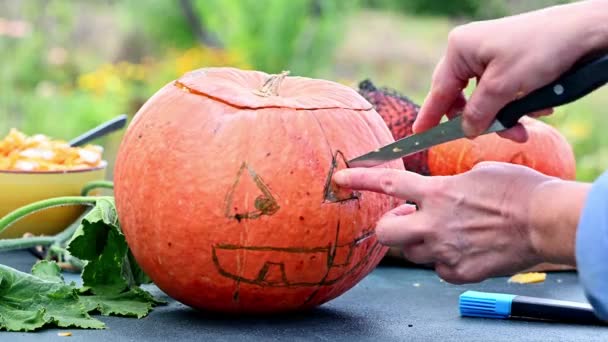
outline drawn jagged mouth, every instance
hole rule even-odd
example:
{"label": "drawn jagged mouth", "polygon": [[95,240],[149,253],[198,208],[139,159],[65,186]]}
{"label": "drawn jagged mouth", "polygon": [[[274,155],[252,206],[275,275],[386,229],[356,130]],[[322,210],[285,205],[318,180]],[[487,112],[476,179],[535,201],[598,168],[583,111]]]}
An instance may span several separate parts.
{"label": "drawn jagged mouth", "polygon": [[[273,287],[292,287],[332,285],[367,264],[367,259],[382,247],[371,237],[376,236],[372,230],[364,233],[349,243],[334,246],[330,245],[319,247],[283,247],[261,246],[243,246],[227,244],[220,244],[213,246],[212,253],[213,261],[219,273],[238,282]],[[353,263],[353,256],[363,253],[357,260],[357,262]],[[243,251],[247,252],[248,258],[243,258]],[[327,272],[317,272],[324,268]],[[308,273],[307,270],[316,270]]]}

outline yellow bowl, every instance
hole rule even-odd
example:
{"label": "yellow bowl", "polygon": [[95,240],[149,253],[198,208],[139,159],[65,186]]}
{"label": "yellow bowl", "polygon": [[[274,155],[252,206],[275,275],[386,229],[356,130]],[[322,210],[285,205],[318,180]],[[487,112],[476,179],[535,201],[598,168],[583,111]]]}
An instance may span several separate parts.
{"label": "yellow bowl", "polygon": [[[107,163],[100,167],[80,170],[49,172],[0,171],[0,218],[14,210],[28,204],[45,199],[64,196],[79,196],[84,185],[92,181],[105,180]],[[63,230],[77,219],[86,209],[82,206],[65,206],[46,209],[27,216],[9,227],[0,234],[0,239],[21,237],[26,233],[37,235],[54,235]]]}

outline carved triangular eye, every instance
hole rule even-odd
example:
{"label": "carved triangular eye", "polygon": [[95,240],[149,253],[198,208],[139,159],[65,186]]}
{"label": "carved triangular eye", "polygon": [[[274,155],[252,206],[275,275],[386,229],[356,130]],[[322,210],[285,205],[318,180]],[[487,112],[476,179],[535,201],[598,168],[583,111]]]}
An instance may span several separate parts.
{"label": "carved triangular eye", "polygon": [[264,215],[272,215],[277,212],[280,208],[277,201],[261,178],[247,163],[243,162],[237,173],[236,179],[226,196],[226,204],[225,213],[226,217],[236,219],[239,221],[243,219],[254,219]]}
{"label": "carved triangular eye", "polygon": [[324,192],[324,202],[334,203],[358,199],[361,193],[351,191],[350,189],[340,188],[331,180],[335,172],[342,169],[348,168],[346,160],[344,156],[341,151],[336,151],[332,158],[332,164],[329,171],[326,181]]}

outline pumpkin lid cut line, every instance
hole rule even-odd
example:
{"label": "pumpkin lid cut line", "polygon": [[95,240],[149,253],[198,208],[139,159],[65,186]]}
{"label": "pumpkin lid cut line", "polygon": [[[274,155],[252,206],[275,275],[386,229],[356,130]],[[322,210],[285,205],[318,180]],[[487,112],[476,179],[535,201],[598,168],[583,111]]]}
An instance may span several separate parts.
{"label": "pumpkin lid cut line", "polygon": [[180,78],[174,81],[173,85],[185,92],[204,97],[241,109],[285,108],[297,110],[343,109],[357,111],[370,111],[374,107],[354,89],[342,84],[330,81],[297,76],[289,76],[286,71],[276,75],[271,75],[258,71],[245,71],[227,67],[218,67],[216,68],[205,68],[192,71],[185,74]]}

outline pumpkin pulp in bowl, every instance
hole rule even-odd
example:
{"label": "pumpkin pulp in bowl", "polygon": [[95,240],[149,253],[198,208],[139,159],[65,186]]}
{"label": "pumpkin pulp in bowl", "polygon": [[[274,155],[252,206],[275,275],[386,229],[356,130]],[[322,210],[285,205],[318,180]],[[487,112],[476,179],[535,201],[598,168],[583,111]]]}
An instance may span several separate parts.
{"label": "pumpkin pulp in bowl", "polygon": [[[105,179],[107,163],[101,158],[102,149],[98,146],[71,147],[65,142],[58,140],[53,140],[43,135],[27,136],[13,128],[8,135],[0,142],[0,217],[7,215],[14,210],[37,201],[56,197],[80,195],[83,187],[89,182]],[[46,209],[28,216],[16,222],[0,233],[0,239],[21,237],[26,233],[37,235],[53,235],[63,230],[83,213],[85,207],[73,205]]]}

